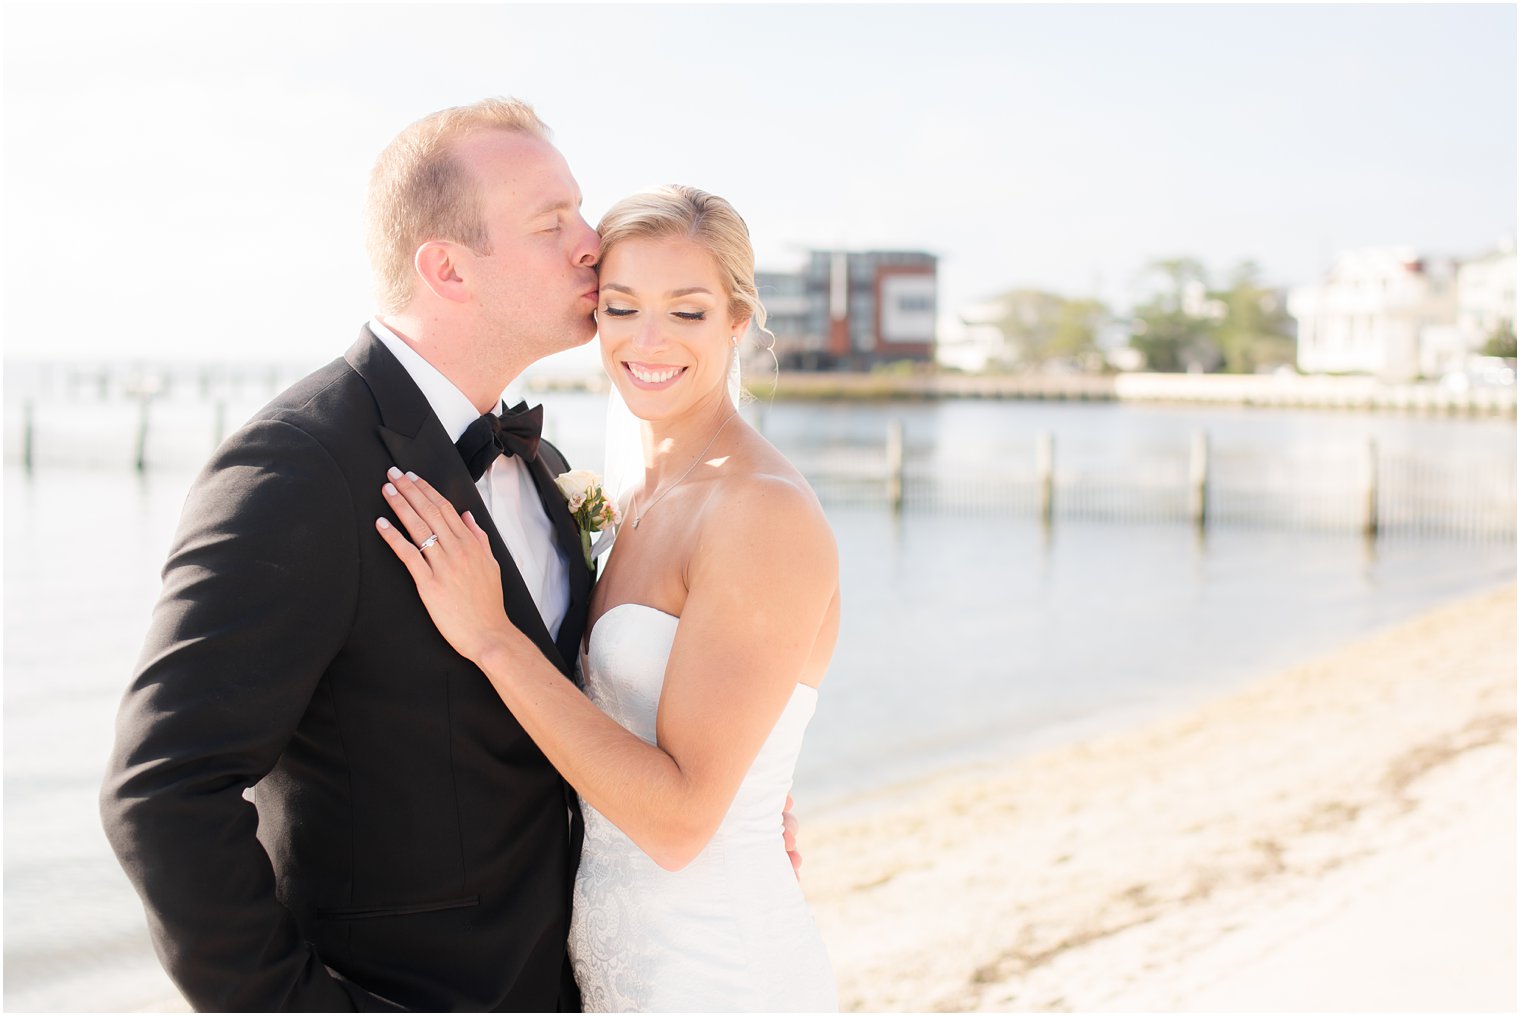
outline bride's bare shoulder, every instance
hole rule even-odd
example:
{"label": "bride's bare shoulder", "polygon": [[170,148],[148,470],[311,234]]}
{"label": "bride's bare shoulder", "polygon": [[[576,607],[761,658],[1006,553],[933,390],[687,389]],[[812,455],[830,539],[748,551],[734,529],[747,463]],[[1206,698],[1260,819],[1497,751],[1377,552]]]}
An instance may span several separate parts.
{"label": "bride's bare shoulder", "polygon": [[837,551],[831,527],[815,493],[802,475],[766,442],[718,485],[702,509],[695,557],[725,568],[764,569],[782,564],[786,569],[837,578]]}

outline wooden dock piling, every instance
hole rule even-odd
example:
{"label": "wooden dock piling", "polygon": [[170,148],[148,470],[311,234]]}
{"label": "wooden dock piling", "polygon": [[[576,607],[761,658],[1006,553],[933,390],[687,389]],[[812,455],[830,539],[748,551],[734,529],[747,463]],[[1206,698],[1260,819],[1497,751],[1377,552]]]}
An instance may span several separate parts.
{"label": "wooden dock piling", "polygon": [[148,441],[151,395],[144,393],[138,396],[139,406],[139,418],[135,444],[134,466],[137,472],[144,472],[146,468],[146,450]]}
{"label": "wooden dock piling", "polygon": [[1380,523],[1378,508],[1378,460],[1376,439],[1368,439],[1365,452],[1363,501],[1364,501],[1362,533],[1369,538],[1374,538],[1378,535]]}
{"label": "wooden dock piling", "polygon": [[893,418],[888,424],[886,439],[887,499],[894,513],[900,513],[903,507],[904,489],[903,477],[904,465],[903,427],[900,419]]}
{"label": "wooden dock piling", "polygon": [[1036,479],[1039,503],[1038,510],[1042,522],[1048,526],[1052,523],[1054,508],[1053,488],[1054,484],[1054,437],[1050,431],[1041,431],[1037,437],[1036,458]]}
{"label": "wooden dock piling", "polygon": [[1195,527],[1201,530],[1207,526],[1207,505],[1209,478],[1209,443],[1207,433],[1199,429],[1193,436],[1190,458],[1189,477],[1189,517]]}
{"label": "wooden dock piling", "polygon": [[23,406],[23,462],[25,470],[29,473],[33,472],[34,466],[35,404],[32,400],[26,400]]}

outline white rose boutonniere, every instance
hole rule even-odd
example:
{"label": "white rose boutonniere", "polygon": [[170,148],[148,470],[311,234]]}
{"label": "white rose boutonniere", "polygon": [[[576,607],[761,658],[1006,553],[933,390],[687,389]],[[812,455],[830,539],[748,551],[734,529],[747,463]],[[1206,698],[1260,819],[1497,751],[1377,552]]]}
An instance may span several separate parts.
{"label": "white rose boutonniere", "polygon": [[591,545],[591,534],[619,525],[622,519],[618,507],[606,497],[599,474],[588,470],[570,470],[556,477],[555,484],[566,499],[567,507],[576,523],[587,568],[595,568]]}

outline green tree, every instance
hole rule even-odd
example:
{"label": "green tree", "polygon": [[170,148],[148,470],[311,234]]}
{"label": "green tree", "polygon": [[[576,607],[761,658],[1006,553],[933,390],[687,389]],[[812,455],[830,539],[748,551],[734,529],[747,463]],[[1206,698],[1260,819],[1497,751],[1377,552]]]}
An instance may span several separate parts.
{"label": "green tree", "polygon": [[1043,290],[1021,289],[1007,292],[997,299],[1004,311],[996,322],[1008,345],[1010,364],[1036,364],[1055,359],[1079,359],[1096,352],[1097,333],[1108,312],[1102,302],[1092,299],[1071,299]]}
{"label": "green tree", "polygon": [[1502,322],[1488,338],[1482,350],[1483,355],[1516,359],[1517,351],[1516,331],[1513,322]]}
{"label": "green tree", "polygon": [[1213,335],[1223,357],[1223,370],[1232,373],[1252,373],[1259,369],[1294,363],[1296,359],[1295,326],[1279,293],[1261,284],[1259,267],[1253,260],[1240,263],[1232,273],[1229,287],[1209,294],[1212,299],[1223,305],[1224,315]]}
{"label": "green tree", "polygon": [[1192,257],[1157,260],[1146,267],[1146,274],[1159,282],[1151,298],[1135,310],[1138,326],[1131,342],[1144,356],[1149,368],[1156,371],[1174,372],[1196,367],[1207,370],[1212,369],[1220,362],[1221,356],[1214,335],[1216,323],[1195,306],[1194,294],[1200,296],[1207,292],[1207,276],[1202,264]]}
{"label": "green tree", "polygon": [[1050,351],[1054,356],[1073,359],[1082,359],[1097,353],[1097,337],[1099,329],[1108,316],[1108,309],[1101,301],[1089,298],[1065,299],[1061,305]]}
{"label": "green tree", "polygon": [[1160,310],[1171,313],[1181,313],[1187,300],[1187,291],[1193,287],[1207,288],[1207,273],[1200,261],[1189,257],[1155,260],[1145,270],[1153,277],[1159,276],[1162,282],[1155,295]]}

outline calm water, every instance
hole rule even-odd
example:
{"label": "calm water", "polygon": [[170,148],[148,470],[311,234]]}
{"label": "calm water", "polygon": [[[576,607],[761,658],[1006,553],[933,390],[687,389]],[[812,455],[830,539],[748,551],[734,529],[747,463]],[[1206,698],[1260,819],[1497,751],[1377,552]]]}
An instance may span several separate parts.
{"label": "calm water", "polygon": [[[1029,519],[992,513],[910,512],[897,519],[881,507],[832,505],[829,511],[840,543],[845,607],[839,647],[797,777],[803,818],[841,805],[854,793],[957,762],[1022,751],[1150,714],[1220,691],[1441,603],[1515,580],[1514,544],[1390,538],[1371,546],[1357,537],[1270,529],[1214,529],[1201,541],[1187,526],[1070,523],[1047,532]],[[130,1008],[173,996],[147,945],[141,909],[98,829],[96,795],[117,701],[134,662],[191,470],[210,447],[211,411],[189,403],[162,406],[145,478],[130,473],[131,418],[115,430],[53,404],[37,410],[39,459],[46,464],[30,476],[9,465],[5,475],[5,1003],[7,1008]],[[911,460],[954,473],[1004,458],[1024,461],[1039,429],[1055,430],[1064,456],[1085,468],[1184,457],[1190,432],[1206,426],[1218,446],[1313,455],[1377,438],[1380,447],[1440,458],[1477,458],[1513,475],[1515,423],[1320,414],[1005,403],[944,403],[888,406],[777,405],[764,410],[764,430],[797,458],[876,454],[888,418],[903,420]],[[597,465],[601,435],[599,396],[550,396],[551,433],[576,464]],[[7,460],[15,459],[14,400],[7,400]],[[229,407],[234,423],[257,403]]]}

